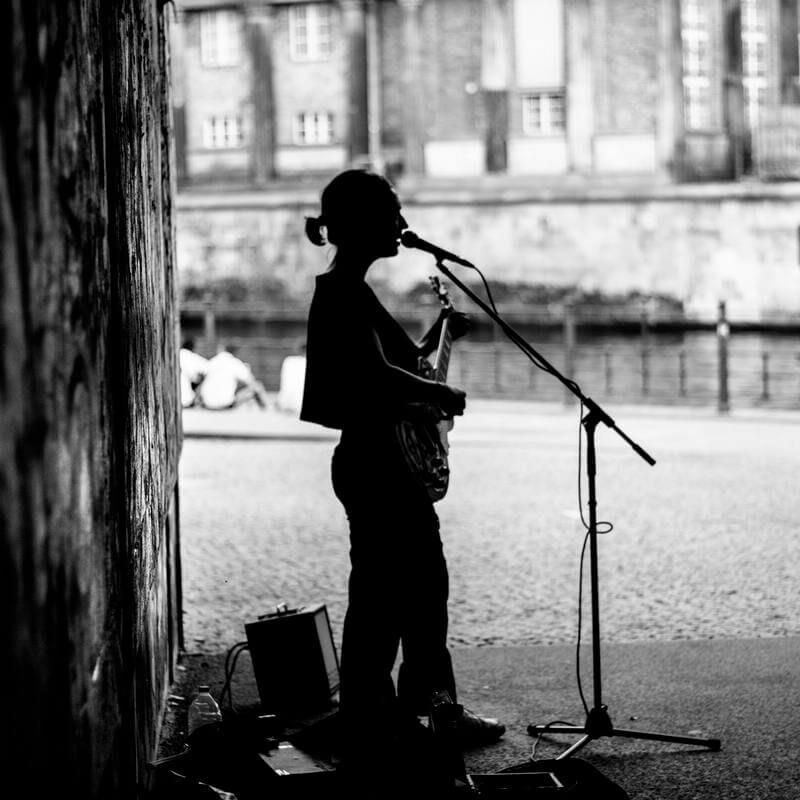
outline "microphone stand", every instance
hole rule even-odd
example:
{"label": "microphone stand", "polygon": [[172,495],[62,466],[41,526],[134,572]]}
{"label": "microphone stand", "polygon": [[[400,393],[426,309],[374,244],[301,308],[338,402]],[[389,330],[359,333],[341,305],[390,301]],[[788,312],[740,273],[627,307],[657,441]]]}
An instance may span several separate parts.
{"label": "microphone stand", "polygon": [[593,680],[593,706],[589,711],[584,726],[562,725],[529,725],[527,731],[530,736],[548,734],[582,734],[581,738],[558,756],[556,760],[564,759],[574,754],[595,739],[614,736],[702,746],[717,751],[721,746],[720,739],[692,737],[615,728],[602,697],[598,571],[597,530],[596,459],[595,432],[600,422],[615,431],[648,465],[655,466],[655,461],[645,450],[626,435],[597,403],[583,394],[577,383],[563,375],[527,342],[522,336],[447,268],[440,257],[436,257],[436,267],[468,296],[500,327],[509,339],[531,360],[541,365],[579,399],[587,411],[581,421],[587,437],[587,455],[586,464],[588,483],[589,528],[592,628]]}

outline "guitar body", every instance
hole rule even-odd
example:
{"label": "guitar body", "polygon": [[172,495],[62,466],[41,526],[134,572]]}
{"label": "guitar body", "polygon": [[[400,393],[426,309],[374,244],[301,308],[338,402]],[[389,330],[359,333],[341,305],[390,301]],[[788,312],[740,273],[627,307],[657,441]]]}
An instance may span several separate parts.
{"label": "guitar body", "polygon": [[[420,403],[408,405],[404,419],[396,423],[395,430],[399,445],[409,470],[424,486],[431,500],[435,502],[445,497],[449,484],[449,471],[448,458],[449,448],[448,435],[454,424],[452,418],[444,418],[440,410],[433,405]],[[444,317],[439,343],[433,365],[421,357],[417,372],[423,377],[445,383],[452,340],[448,330],[448,320]],[[453,308],[445,291],[441,286],[437,278],[433,277],[429,280],[448,314]]]}
{"label": "guitar body", "polygon": [[449,484],[448,445],[447,435],[453,426],[452,420],[436,420],[433,409],[421,410],[419,419],[403,419],[396,424],[396,434],[407,465],[413,474],[423,483],[430,498],[435,502],[445,497]]}

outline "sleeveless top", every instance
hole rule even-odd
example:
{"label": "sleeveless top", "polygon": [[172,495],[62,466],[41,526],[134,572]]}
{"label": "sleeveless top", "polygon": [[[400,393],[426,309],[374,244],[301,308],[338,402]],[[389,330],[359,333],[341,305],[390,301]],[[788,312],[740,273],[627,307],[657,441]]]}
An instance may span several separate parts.
{"label": "sleeveless top", "polygon": [[419,350],[402,327],[385,308],[365,281],[333,270],[317,276],[307,324],[306,369],[300,419],[332,428],[354,432],[373,426],[389,423],[399,415],[401,403],[392,393],[381,354],[390,364],[416,374]]}

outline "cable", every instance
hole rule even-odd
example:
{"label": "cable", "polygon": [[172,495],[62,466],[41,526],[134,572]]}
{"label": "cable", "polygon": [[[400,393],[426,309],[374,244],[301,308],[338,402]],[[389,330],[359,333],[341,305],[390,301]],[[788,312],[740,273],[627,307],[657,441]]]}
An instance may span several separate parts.
{"label": "cable", "polygon": [[579,578],[578,607],[577,637],[576,658],[576,672],[577,684],[580,698],[586,714],[588,717],[589,709],[582,687],[580,660],[581,632],[582,628],[582,601],[583,579],[583,569],[586,546],[589,539],[589,532],[587,531],[585,535],[580,557]]}
{"label": "cable", "polygon": [[226,682],[228,699],[228,707],[235,712],[235,708],[232,695],[232,680],[238,659],[242,652],[249,649],[246,644],[238,649],[232,659],[230,670],[226,678]]}
{"label": "cable", "polygon": [[[590,531],[590,525],[586,522],[583,512],[581,487],[582,475],[582,424],[584,408],[582,400],[580,405],[578,434],[579,441],[578,452],[578,505],[581,522],[586,530]],[[615,526],[609,521],[596,521],[596,531],[598,535],[605,535],[611,532]],[[607,526],[604,530],[600,530],[600,525]]]}
{"label": "cable", "polygon": [[476,266],[471,264],[467,267],[472,269],[477,272],[481,279],[485,288],[487,297],[490,305],[495,314],[499,314],[492,296],[490,288],[488,283],[484,275],[480,269]]}
{"label": "cable", "polygon": [[576,727],[574,723],[561,720],[552,720],[544,725],[541,731],[537,735],[531,748],[531,751],[529,755],[529,760],[534,761],[536,750],[542,738],[545,734],[548,728],[558,724],[564,725],[572,727]]}
{"label": "cable", "polygon": [[[539,369],[560,379],[562,376],[553,368],[547,364],[543,363],[539,356],[525,348],[520,348],[525,356]],[[474,265],[470,265],[467,267],[477,272],[481,279],[485,288],[488,301],[490,306],[494,312],[499,318],[499,313],[495,304],[488,282],[480,269]],[[568,378],[564,380],[567,387],[580,394],[580,388],[576,382]],[[508,335],[510,330],[510,333],[515,335],[509,337],[513,340],[518,337],[512,329],[502,328]],[[526,345],[528,344],[522,340]]]}
{"label": "cable", "polygon": [[231,710],[235,710],[232,697],[232,680],[238,658],[243,651],[249,649],[248,641],[242,641],[235,644],[227,651],[225,662],[225,682],[220,697],[220,705],[224,702],[226,692],[228,696],[228,706]]}
{"label": "cable", "polygon": [[[583,524],[585,531],[579,562],[578,618],[577,623],[576,668],[576,676],[579,695],[586,714],[589,715],[589,708],[582,687],[580,653],[582,630],[583,575],[586,547],[591,535],[591,526],[586,522],[583,512],[581,487],[582,483],[582,428],[584,405],[581,401],[579,415],[578,436],[579,440],[578,455],[578,505],[581,523]],[[614,527],[610,521],[597,521],[595,528],[595,534],[605,535],[611,532]],[[598,529],[602,526],[607,526],[602,530]]]}
{"label": "cable", "polygon": [[[584,410],[583,398],[581,399],[580,407],[578,433],[579,442],[578,453],[578,505],[580,520],[585,530],[584,540],[582,546],[579,565],[579,583],[576,658],[576,677],[580,698],[586,714],[589,715],[589,708],[583,691],[580,664],[580,653],[582,629],[583,577],[586,547],[592,532],[591,525],[587,523],[583,512],[582,489],[582,426]],[[538,368],[547,373],[560,378],[560,374],[553,368],[542,361],[538,355],[521,348],[530,361]],[[469,267],[477,272],[483,283],[489,303],[493,311],[499,316],[488,282],[480,269],[473,264]],[[610,533],[614,527],[610,521],[596,521],[594,531],[595,535],[605,535]],[[574,391],[578,397],[582,398],[579,384],[568,377],[564,382],[566,386]],[[531,760],[542,734],[540,733],[531,751]],[[557,723],[547,723],[551,725]]]}

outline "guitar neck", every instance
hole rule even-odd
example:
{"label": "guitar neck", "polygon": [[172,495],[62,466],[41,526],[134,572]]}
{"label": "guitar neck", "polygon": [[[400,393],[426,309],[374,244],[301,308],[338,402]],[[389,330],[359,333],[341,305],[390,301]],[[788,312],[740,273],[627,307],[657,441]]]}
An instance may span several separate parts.
{"label": "guitar neck", "polygon": [[442,325],[439,342],[435,358],[433,363],[434,379],[438,382],[446,382],[452,346],[452,336],[449,330],[449,320],[445,318]]}

